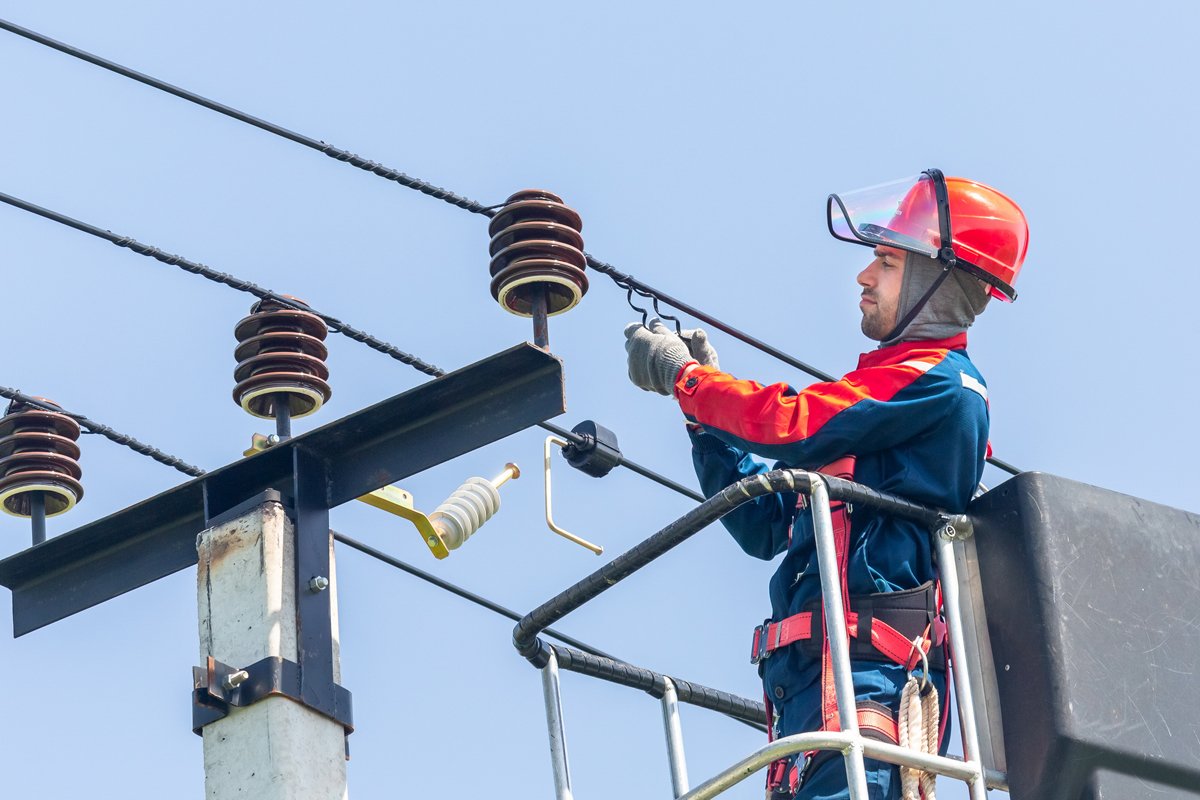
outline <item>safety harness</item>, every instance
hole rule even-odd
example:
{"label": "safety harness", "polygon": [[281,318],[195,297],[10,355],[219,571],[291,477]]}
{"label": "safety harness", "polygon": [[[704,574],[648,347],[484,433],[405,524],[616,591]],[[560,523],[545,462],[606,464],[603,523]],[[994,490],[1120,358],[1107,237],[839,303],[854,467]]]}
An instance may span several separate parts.
{"label": "safety harness", "polygon": [[[929,669],[945,669],[946,626],[941,614],[940,587],[932,581],[912,590],[849,597],[847,571],[851,529],[851,506],[834,499],[830,507],[837,565],[852,660],[884,661],[901,665],[911,672],[919,664]],[[805,610],[775,623],[768,619],[754,629],[750,662],[756,665],[781,648],[797,644],[815,657],[819,651],[821,662],[822,731],[840,731],[829,640],[825,633],[823,603],[818,599],[806,605]],[[767,773],[768,797],[791,797],[801,784],[806,773],[833,755],[833,751],[809,751],[799,766],[789,757],[773,762]],[[864,737],[900,744],[897,718],[889,708],[873,700],[856,702],[858,726]],[[853,480],[855,457],[847,456],[817,470],[824,475]],[[774,736],[774,707],[764,692],[769,740]],[[807,507],[807,498],[802,494],[797,501],[797,514]],[[790,550],[791,530],[787,542]]]}

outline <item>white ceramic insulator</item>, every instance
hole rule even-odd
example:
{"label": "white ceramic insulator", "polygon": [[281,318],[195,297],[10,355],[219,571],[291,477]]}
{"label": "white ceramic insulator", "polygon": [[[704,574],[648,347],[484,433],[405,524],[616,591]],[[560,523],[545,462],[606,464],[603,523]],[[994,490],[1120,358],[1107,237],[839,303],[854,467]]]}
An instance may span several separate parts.
{"label": "white ceramic insulator", "polygon": [[459,547],[499,510],[501,502],[498,490],[488,480],[474,476],[461,486],[429,516],[431,523],[441,536],[448,549],[455,549]]}

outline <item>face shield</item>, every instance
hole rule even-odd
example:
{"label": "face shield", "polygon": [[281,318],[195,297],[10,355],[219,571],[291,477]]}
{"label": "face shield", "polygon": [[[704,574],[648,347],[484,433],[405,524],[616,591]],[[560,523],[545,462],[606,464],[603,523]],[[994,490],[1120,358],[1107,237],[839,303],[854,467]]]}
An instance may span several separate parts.
{"label": "face shield", "polygon": [[[949,242],[949,213],[944,181],[938,186],[942,174],[934,169],[913,177],[839,194],[830,194],[827,203],[827,216],[829,229],[834,238],[871,247],[882,246],[900,249],[931,258],[938,258],[944,241]],[[939,193],[944,201],[939,204]]]}

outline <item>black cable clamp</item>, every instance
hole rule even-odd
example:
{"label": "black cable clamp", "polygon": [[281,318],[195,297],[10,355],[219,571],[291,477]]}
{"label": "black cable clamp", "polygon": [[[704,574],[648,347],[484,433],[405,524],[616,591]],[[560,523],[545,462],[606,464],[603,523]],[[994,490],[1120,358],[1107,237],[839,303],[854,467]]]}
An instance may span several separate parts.
{"label": "black cable clamp", "polygon": [[591,420],[585,420],[572,428],[572,432],[584,440],[580,443],[569,443],[562,448],[562,454],[571,466],[593,477],[604,477],[623,460],[615,433]]}

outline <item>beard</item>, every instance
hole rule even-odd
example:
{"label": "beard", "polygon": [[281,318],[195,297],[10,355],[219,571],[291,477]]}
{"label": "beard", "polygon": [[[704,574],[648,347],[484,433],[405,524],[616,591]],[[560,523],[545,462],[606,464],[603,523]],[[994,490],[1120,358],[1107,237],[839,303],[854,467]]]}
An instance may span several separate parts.
{"label": "beard", "polygon": [[[862,310],[862,318],[860,324],[861,331],[866,337],[875,341],[883,341],[892,330],[895,324],[896,316],[894,307],[886,307],[881,304],[877,304]],[[879,303],[879,299],[871,296],[871,299]]]}

